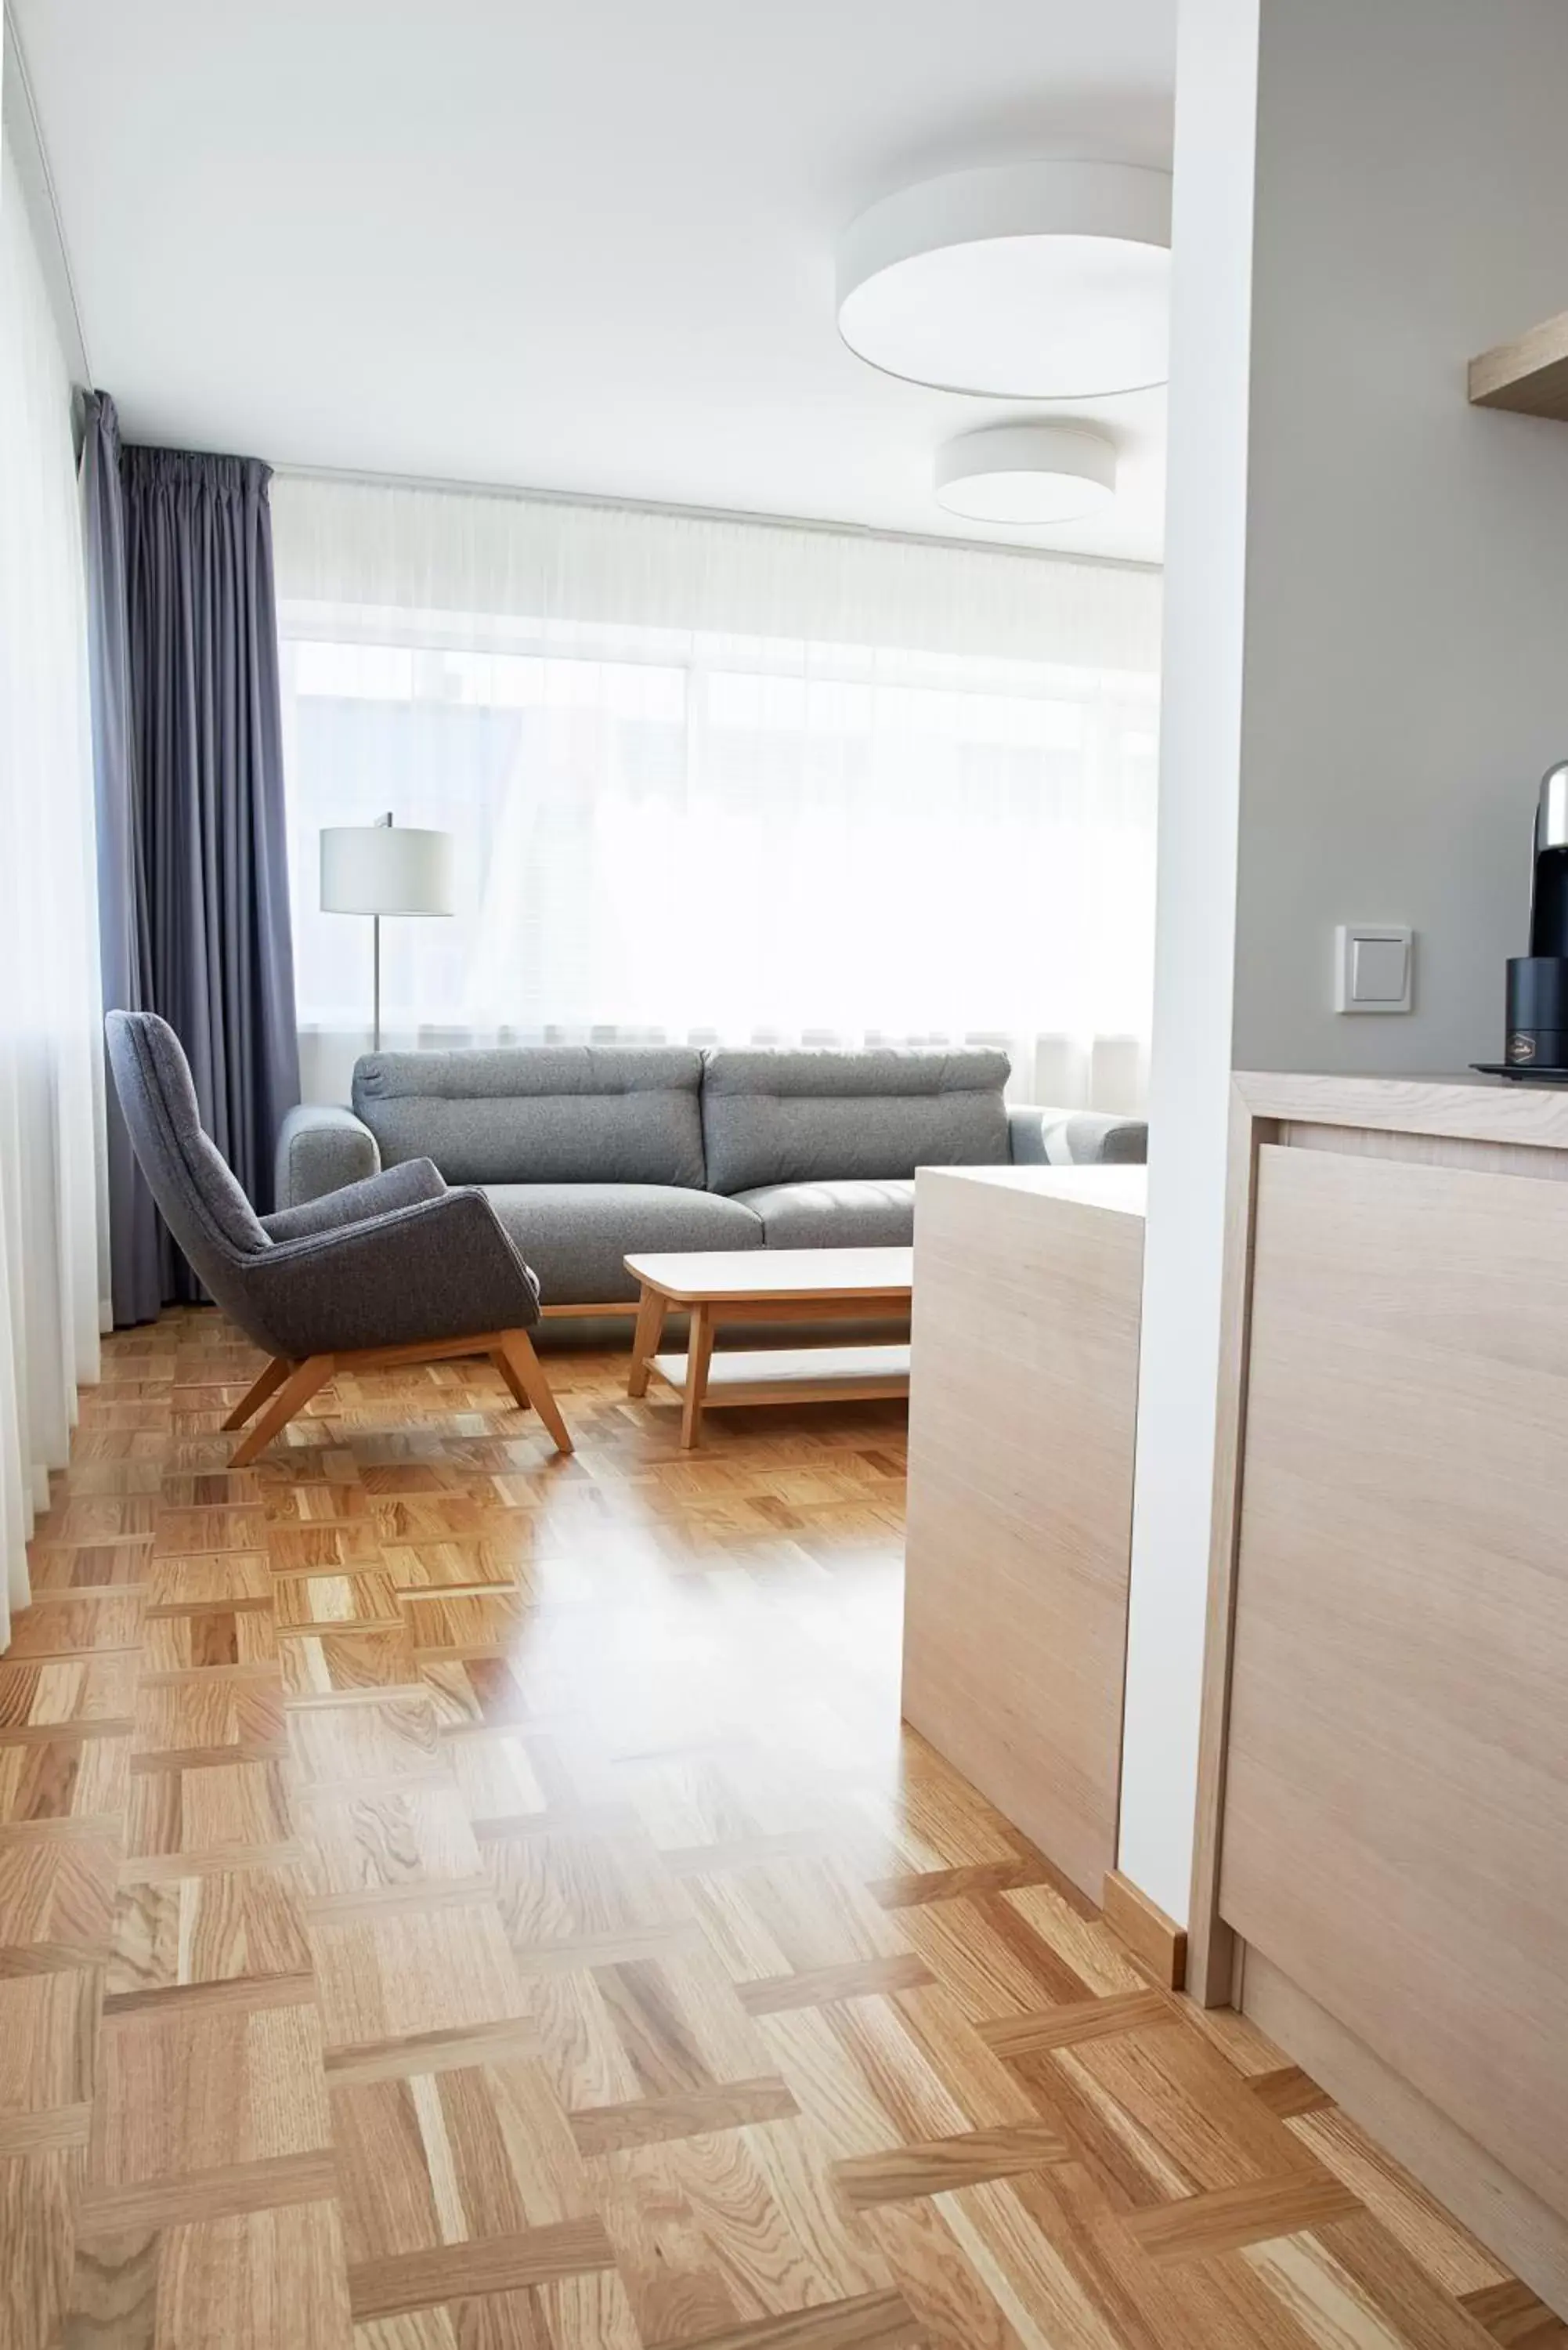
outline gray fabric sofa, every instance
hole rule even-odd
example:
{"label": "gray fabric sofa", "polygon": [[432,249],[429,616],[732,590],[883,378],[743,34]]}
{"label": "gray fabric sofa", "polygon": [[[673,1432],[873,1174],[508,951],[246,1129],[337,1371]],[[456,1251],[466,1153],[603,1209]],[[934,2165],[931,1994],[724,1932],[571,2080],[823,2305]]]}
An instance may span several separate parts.
{"label": "gray fabric sofa", "polygon": [[636,1292],[622,1262],[628,1252],[909,1244],[913,1233],[914,1172],[918,1165],[1142,1161],[1147,1133],[1141,1121],[1006,1105],[1007,1055],[995,1050],[711,1050],[673,1047],[541,1046],[366,1055],[355,1066],[352,1110],[305,1105],[289,1113],[277,1142],[276,1198],[291,1209],[413,1158],[431,1159],[450,1184],[480,1184],[536,1277],[545,1308],[632,1304]]}

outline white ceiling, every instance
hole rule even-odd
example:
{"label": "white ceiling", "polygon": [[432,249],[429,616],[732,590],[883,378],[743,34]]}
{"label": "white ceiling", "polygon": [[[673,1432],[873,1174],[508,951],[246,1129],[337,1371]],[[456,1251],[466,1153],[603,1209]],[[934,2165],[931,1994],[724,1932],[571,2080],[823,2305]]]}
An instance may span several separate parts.
{"label": "white ceiling", "polygon": [[864,206],[914,179],[985,162],[1065,153],[1168,164],[1175,0],[14,0],[94,373],[118,399],[127,436],[260,454],[275,463],[400,473],[763,512],[1158,560],[1162,523],[1165,400],[1158,391],[1049,411],[1101,421],[1121,444],[1121,491],[1107,518],[1032,532],[993,530],[944,515],[930,491],[931,452],[950,433],[1024,411],[885,379],[848,354],[835,331],[833,252],[837,231]]}

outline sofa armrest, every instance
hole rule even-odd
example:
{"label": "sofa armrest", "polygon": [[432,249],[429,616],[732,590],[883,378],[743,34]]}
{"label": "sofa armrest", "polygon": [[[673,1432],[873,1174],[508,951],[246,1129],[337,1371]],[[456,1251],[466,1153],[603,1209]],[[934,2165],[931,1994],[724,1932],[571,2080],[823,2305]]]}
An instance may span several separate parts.
{"label": "sofa armrest", "polygon": [[441,1196],[448,1188],[432,1161],[423,1158],[407,1161],[298,1206],[284,1209],[261,1219],[265,1230],[274,1242],[283,1242],[347,1226],[401,1207]]}
{"label": "sofa armrest", "polygon": [[493,1330],[528,1327],[538,1320],[537,1284],[483,1191],[462,1187],[343,1226],[280,1242],[246,1260],[244,1280],[273,1351],[291,1357],[454,1338]]}
{"label": "sofa armrest", "polygon": [[279,1211],[297,1208],[324,1195],[376,1175],[380,1170],[379,1148],[370,1129],[348,1108],[329,1105],[300,1104],[287,1112],[280,1128],[276,1143],[275,1196]]}
{"label": "sofa armrest", "polygon": [[1014,1164],[1069,1165],[1077,1164],[1144,1164],[1147,1155],[1147,1122],[1110,1114],[1033,1106],[1010,1106],[1008,1113],[1012,1159]]}

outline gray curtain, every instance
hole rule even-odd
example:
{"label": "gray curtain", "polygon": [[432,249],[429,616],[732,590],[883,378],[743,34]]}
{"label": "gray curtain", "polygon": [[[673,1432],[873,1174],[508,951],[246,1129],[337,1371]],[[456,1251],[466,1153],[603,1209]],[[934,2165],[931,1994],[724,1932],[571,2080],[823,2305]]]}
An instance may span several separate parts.
{"label": "gray curtain", "polygon": [[[116,408],[109,396],[94,393],[86,399],[80,472],[87,586],[103,1009],[135,1012],[154,1008],[148,948],[149,921],[135,777],[119,444]],[[131,1149],[112,1081],[106,1084],[112,1313],[117,1326],[156,1317],[163,1298],[160,1219]]]}
{"label": "gray curtain", "polygon": [[[109,853],[117,899],[101,916],[107,979],[130,961],[144,1009],[162,1014],[179,1035],[192,1069],[202,1121],[260,1212],[273,1207],[273,1153],[278,1124],[299,1097],[267,467],[257,461],[123,444],[117,465],[123,646],[107,623],[95,624],[95,695],[105,703],[104,748],[111,774],[125,774],[130,815],[123,853]],[[114,426],[113,405],[99,394],[87,447],[94,450],[100,494],[88,505],[106,515],[99,556],[107,577],[112,550],[108,454]],[[200,1295],[184,1259],[160,1224],[160,1296],[164,1303]],[[123,1275],[129,1319],[148,1313],[134,1203],[121,1216],[130,1235]],[[119,769],[111,709],[128,713]],[[120,1264],[116,1259],[116,1319],[119,1319]]]}

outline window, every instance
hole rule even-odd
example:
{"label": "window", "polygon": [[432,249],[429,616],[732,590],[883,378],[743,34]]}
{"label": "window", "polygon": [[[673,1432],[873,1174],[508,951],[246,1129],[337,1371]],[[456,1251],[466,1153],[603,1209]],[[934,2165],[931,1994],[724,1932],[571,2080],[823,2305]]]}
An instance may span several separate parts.
{"label": "window", "polygon": [[383,925],[383,1031],[388,1043],[612,1036],[711,1041],[1002,1041],[1013,1051],[1016,1093],[1085,1098],[1097,1044],[1126,1039],[1112,1084],[1126,1095],[1147,1027],[1152,956],[1156,687],[1147,671],[872,643],[479,608],[407,603],[291,596],[284,545],[279,554],[298,1002],[310,1092],[327,1061],[339,1093],[369,1016],[369,923],[318,911],[317,834],[323,826],[394,817],[456,835],[461,908],[455,920],[391,920]]}

